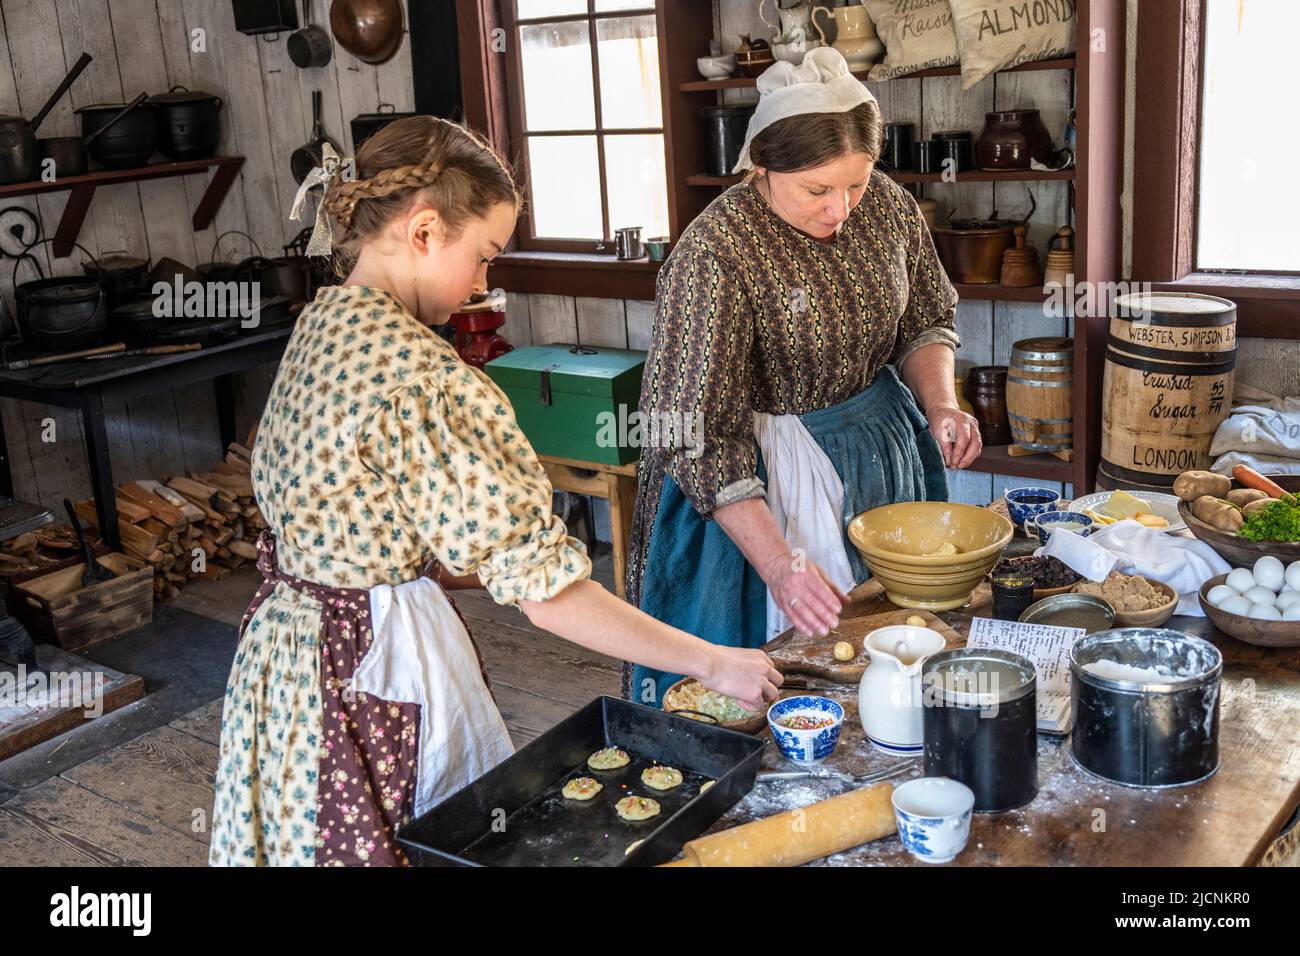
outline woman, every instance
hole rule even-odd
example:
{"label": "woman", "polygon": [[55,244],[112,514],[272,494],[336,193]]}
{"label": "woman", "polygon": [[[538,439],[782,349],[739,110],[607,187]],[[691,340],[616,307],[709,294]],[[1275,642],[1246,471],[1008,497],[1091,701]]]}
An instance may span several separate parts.
{"label": "woman", "polygon": [[[958,408],[953,383],[956,296],[913,197],[873,166],[884,141],[882,118],[875,100],[832,48],[812,50],[800,66],[779,63],[759,77],[760,97],[737,168],[750,171],[689,225],[658,276],[654,333],[643,381],[641,409],[648,422],[679,422],[677,429],[642,452],[627,582],[629,599],[658,619],[728,646],[758,647],[792,623],[806,633],[824,635],[836,626],[849,589],[869,574],[844,534],[854,514],[895,501],[947,500],[946,467],[966,468],[982,451],[976,421]],[[638,666],[625,674],[625,695],[654,704],[677,676]]]}
{"label": "woman", "polygon": [[[720,648],[654,620],[592,583],[587,553],[551,511],[552,489],[504,394],[432,330],[485,283],[486,268],[514,231],[520,198],[504,164],[480,138],[448,121],[420,115],[395,122],[368,139],[356,157],[357,179],[343,181],[334,151],[304,184],[295,212],[317,182],[327,187],[322,207],[339,222],[341,251],[352,269],[344,285],[324,288],[298,317],[261,420],[253,453],[252,486],[268,525],[258,566],[266,577],[245,618],[224,702],[210,858],[214,865],[381,865],[407,862],[393,836],[404,821],[427,810],[507,757],[513,749],[465,625],[441,587],[420,572],[431,558],[452,578],[471,576],[499,603],[518,606],[534,625],[593,649],[659,667],[686,669],[702,681],[755,704],[774,697],[781,680],[761,651]],[[329,217],[319,216],[309,255],[329,252]]]}

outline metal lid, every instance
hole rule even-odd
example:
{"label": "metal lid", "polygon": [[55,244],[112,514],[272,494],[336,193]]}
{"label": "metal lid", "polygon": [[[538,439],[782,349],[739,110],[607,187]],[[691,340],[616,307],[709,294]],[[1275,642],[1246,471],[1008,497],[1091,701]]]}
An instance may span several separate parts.
{"label": "metal lid", "polygon": [[[1101,631],[1079,640],[1070,650],[1071,677],[1095,687],[1135,693],[1168,693],[1193,688],[1218,681],[1222,670],[1222,655],[1214,645],[1204,639],[1169,628],[1133,627]],[[1163,670],[1170,674],[1169,678],[1126,675],[1117,667],[1113,676],[1087,669],[1087,665],[1104,661],[1130,668]]]}
{"label": "metal lid", "polygon": [[146,102],[158,105],[172,105],[182,103],[194,103],[220,100],[216,95],[200,91],[191,91],[181,85],[172,88],[169,92],[150,96]]}
{"label": "metal lid", "polygon": [[1073,592],[1048,596],[1038,601],[1028,607],[1019,618],[1020,623],[1045,624],[1051,626],[1065,626],[1051,624],[1046,618],[1065,610],[1074,609],[1095,609],[1104,613],[1108,620],[1104,628],[1089,630],[1089,634],[1108,629],[1115,616],[1114,608],[1103,599],[1094,595]]}
{"label": "metal lid", "polygon": [[97,281],[82,279],[70,279],[67,282],[32,291],[28,294],[31,300],[43,304],[64,305],[84,302],[98,297],[101,291]]}
{"label": "metal lid", "polygon": [[939,652],[926,660],[922,668],[922,680],[927,706],[985,707],[1004,704],[1020,699],[1034,691],[1036,686],[1036,674],[1033,664],[1027,658],[1011,652],[986,648],[957,648]]}

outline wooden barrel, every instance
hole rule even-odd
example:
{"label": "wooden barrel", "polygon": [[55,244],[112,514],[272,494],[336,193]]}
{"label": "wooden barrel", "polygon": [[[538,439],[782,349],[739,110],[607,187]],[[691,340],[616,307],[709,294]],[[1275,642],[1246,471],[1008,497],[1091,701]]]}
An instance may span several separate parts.
{"label": "wooden barrel", "polygon": [[1201,294],[1159,292],[1118,296],[1114,301],[1104,362],[1100,467],[1110,478],[1144,487],[1168,487],[1183,471],[1210,468],[1210,448],[1215,431],[1230,412],[1236,353],[1236,308],[1230,300]]}
{"label": "wooden barrel", "polygon": [[1064,337],[1037,337],[1013,343],[1006,383],[1006,406],[1013,444],[1030,450],[1048,452],[1069,450],[1073,445],[1072,425],[1073,341]]}

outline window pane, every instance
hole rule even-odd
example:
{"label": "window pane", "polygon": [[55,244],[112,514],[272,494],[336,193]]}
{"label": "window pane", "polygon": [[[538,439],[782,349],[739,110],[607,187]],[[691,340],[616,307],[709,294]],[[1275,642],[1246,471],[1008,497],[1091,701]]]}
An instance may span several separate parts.
{"label": "window pane", "polygon": [[1266,271],[1300,271],[1300,243],[1295,242],[1294,227],[1300,216],[1300,194],[1292,183],[1293,159],[1300,154],[1300,126],[1279,112],[1279,92],[1292,87],[1291,72],[1296,37],[1300,35],[1300,4],[1290,0],[1251,0],[1250,4],[1210,0],[1205,11],[1205,51],[1198,195],[1197,267],[1203,269],[1242,269]]}
{"label": "window pane", "polygon": [[660,127],[662,123],[658,53],[655,18],[651,16],[597,20],[598,55],[603,126],[614,128]]}
{"label": "window pane", "polygon": [[587,0],[517,0],[517,19],[524,19],[579,14],[587,12]]}
{"label": "window pane", "polygon": [[605,137],[606,172],[609,197],[611,230],[627,226],[643,226],[643,239],[668,235],[667,191],[663,135],[620,135]]}
{"label": "window pane", "polygon": [[603,231],[601,211],[597,149],[595,136],[546,136],[528,138],[532,217],[535,237],[582,239],[598,239]]}
{"label": "window pane", "polygon": [[633,9],[651,9],[656,7],[656,0],[596,0],[595,7],[595,12],[610,12]]}
{"label": "window pane", "polygon": [[524,89],[525,129],[533,130],[595,129],[595,117],[589,21],[576,21],[567,23],[543,24],[521,27],[521,57]]}

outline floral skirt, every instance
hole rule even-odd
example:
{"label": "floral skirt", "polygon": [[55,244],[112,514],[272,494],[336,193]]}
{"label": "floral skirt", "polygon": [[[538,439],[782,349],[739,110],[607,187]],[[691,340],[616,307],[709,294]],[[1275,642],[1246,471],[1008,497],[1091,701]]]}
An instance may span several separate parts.
{"label": "floral skirt", "polygon": [[416,784],[421,706],[394,702],[351,690],[352,676],[373,640],[368,589],[326,587],[281,573],[276,563],[273,535],[263,533],[258,564],[264,578],[245,615],[224,702],[210,846],[209,865],[409,865],[393,835],[410,818]]}

